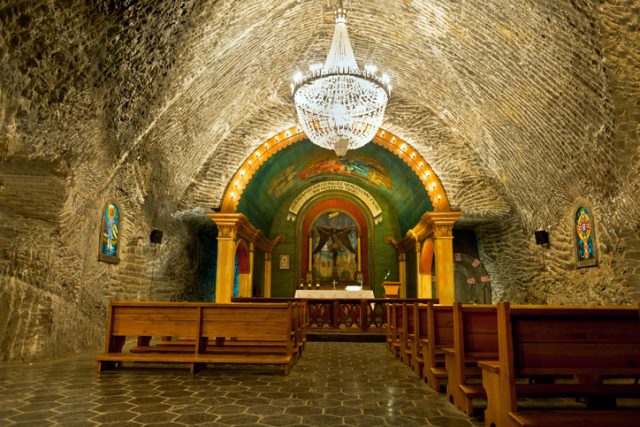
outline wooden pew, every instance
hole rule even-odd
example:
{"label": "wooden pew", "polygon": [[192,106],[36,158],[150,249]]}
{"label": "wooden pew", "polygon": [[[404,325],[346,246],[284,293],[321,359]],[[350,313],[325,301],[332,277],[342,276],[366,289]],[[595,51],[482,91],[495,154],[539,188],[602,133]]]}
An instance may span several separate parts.
{"label": "wooden pew", "polygon": [[[236,353],[241,350],[252,353],[269,354],[281,347],[281,345],[274,346],[267,342],[239,340],[236,336],[227,338],[219,337],[215,340],[207,340],[206,352],[229,353]],[[306,345],[306,336],[308,320],[307,304],[305,300],[295,299],[286,299],[277,299],[276,302],[284,301],[292,305],[292,315],[293,327],[295,331],[293,348],[294,350],[294,359],[299,359]],[[195,348],[195,340],[182,338],[175,340],[170,337],[166,337],[157,344],[153,345],[139,345],[131,350],[133,352],[142,353],[146,352],[165,353],[175,352],[180,353],[194,352]],[[260,298],[257,302],[264,303],[269,303],[270,299]],[[250,300],[250,298],[244,298],[244,300]]]}
{"label": "wooden pew", "polygon": [[[488,403],[485,413],[485,425],[499,427],[543,427],[640,426],[640,411],[614,410],[607,406],[620,397],[640,397],[640,385],[635,381],[640,375],[640,320],[638,308],[607,307],[511,306],[507,303],[499,303],[497,313],[499,360],[490,362],[479,362]],[[584,410],[564,409],[554,406],[553,410],[524,410],[518,407],[518,399],[523,397],[553,398],[566,397],[583,399],[589,403]],[[551,377],[554,382],[534,383],[522,383],[521,378]]]}
{"label": "wooden pew", "polygon": [[400,354],[400,337],[402,333],[402,326],[403,322],[402,317],[402,303],[389,303],[387,306],[387,346],[394,356],[398,357]]}
{"label": "wooden pew", "polygon": [[265,297],[232,297],[232,303],[292,303],[295,317],[296,331],[296,346],[298,355],[301,355],[306,346],[307,336],[307,332],[309,328],[309,309],[307,299],[291,298]]}
{"label": "wooden pew", "polygon": [[427,382],[434,390],[439,391],[443,380],[447,378],[443,349],[448,348],[453,346],[453,310],[452,306],[446,305],[435,305],[429,302],[428,307],[427,325],[428,331],[426,341],[421,342],[424,365],[423,372],[424,378]]}
{"label": "wooden pew", "polygon": [[400,344],[399,353],[401,361],[411,367],[413,355],[415,338],[415,324],[414,320],[416,307],[417,304],[407,303],[401,303],[402,316],[402,328],[400,334]]}
{"label": "wooden pew", "polygon": [[497,314],[495,305],[463,305],[457,302],[453,307],[453,348],[444,348],[447,377],[447,394],[449,401],[462,411],[471,416],[473,412],[472,399],[485,398],[486,395],[480,381],[481,371],[478,366],[478,361],[484,361],[497,360],[498,354],[497,331]]}
{"label": "wooden pew", "polygon": [[[293,303],[265,304],[160,303],[142,302],[112,302],[110,306],[105,347],[105,353],[97,357],[98,363],[98,372],[126,362],[177,363],[189,364],[192,373],[205,364],[279,364],[287,375],[295,359],[294,348],[296,335]],[[126,337],[137,337],[137,350],[149,346],[152,337],[181,337],[187,340],[175,345],[166,345],[159,351],[139,351],[126,353],[122,352]]]}
{"label": "wooden pew", "polygon": [[[217,340],[222,348],[226,346],[234,350],[236,354],[242,354],[248,360],[260,360],[266,356],[261,350],[264,346],[270,348],[269,357],[273,360],[281,360],[278,364],[282,365],[286,375],[289,371],[291,366],[296,359],[296,353],[299,347],[296,341],[298,334],[296,320],[297,313],[293,312],[294,302],[284,304],[214,304],[202,308],[202,324],[200,334],[202,344]],[[215,351],[211,352],[207,346],[201,350],[197,347],[195,352],[215,357]],[[255,354],[250,350],[258,348],[260,354]],[[287,313],[283,315],[283,307],[287,308]],[[224,341],[220,341],[220,337],[225,337]],[[253,363],[249,361],[241,363]]]}
{"label": "wooden pew", "polygon": [[419,304],[415,303],[415,315],[413,319],[414,323],[414,330],[413,349],[411,361],[411,368],[420,378],[424,378],[423,372],[424,364],[423,346],[422,343],[426,343],[428,340],[428,304]]}

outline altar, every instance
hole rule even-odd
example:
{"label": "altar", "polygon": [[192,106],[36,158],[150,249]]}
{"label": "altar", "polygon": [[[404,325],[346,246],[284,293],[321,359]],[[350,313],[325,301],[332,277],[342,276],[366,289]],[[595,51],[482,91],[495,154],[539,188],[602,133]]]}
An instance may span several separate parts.
{"label": "altar", "polygon": [[295,298],[306,299],[371,299],[375,298],[373,290],[348,291],[346,290],[304,290],[300,289],[295,291]]}

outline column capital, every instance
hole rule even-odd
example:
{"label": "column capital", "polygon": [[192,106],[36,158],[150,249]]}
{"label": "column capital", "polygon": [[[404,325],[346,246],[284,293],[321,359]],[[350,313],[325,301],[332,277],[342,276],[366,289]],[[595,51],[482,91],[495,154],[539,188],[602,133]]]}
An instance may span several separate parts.
{"label": "column capital", "polygon": [[412,249],[415,244],[419,244],[429,237],[442,238],[448,238],[453,236],[452,232],[454,224],[461,215],[462,211],[446,211],[444,212],[425,212],[416,226],[408,231],[399,243],[406,250]]}
{"label": "column capital", "polygon": [[435,224],[433,228],[434,236],[436,239],[441,238],[453,238],[453,224]]}
{"label": "column capital", "polygon": [[247,218],[240,214],[234,214],[212,213],[207,214],[211,220],[215,223],[218,229],[218,239],[231,239],[235,240],[237,237],[239,229],[239,225],[242,217]]}
{"label": "column capital", "polygon": [[218,230],[218,240],[236,240],[238,230],[235,225],[227,225],[217,224]]}
{"label": "column capital", "polygon": [[390,236],[385,236],[383,240],[387,244],[391,245],[397,250],[398,254],[404,254],[405,250],[405,249],[401,243],[397,240]]}
{"label": "column capital", "polygon": [[427,223],[431,223],[436,225],[443,224],[441,225],[448,224],[453,225],[458,219],[462,215],[462,211],[447,211],[445,212],[427,212],[422,216],[421,221],[425,221]]}
{"label": "column capital", "polygon": [[285,236],[281,234],[277,236],[272,240],[268,239],[263,232],[252,224],[244,214],[240,213],[220,213],[217,212],[208,214],[209,218],[216,223],[219,231],[219,238],[235,239],[240,237],[251,243],[254,243],[257,249],[264,252],[271,252],[277,245],[285,240]]}
{"label": "column capital", "polygon": [[429,212],[422,217],[431,223],[431,227],[433,231],[433,234],[436,239],[441,238],[453,238],[453,228],[454,224],[461,214],[460,210],[455,212]]}

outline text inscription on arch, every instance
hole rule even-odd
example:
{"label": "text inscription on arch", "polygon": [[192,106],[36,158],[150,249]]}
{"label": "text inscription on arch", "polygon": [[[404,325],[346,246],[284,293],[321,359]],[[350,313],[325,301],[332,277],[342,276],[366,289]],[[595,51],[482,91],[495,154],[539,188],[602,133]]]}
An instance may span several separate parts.
{"label": "text inscription on arch", "polygon": [[321,193],[329,191],[342,191],[353,195],[365,204],[371,213],[375,224],[380,224],[382,221],[382,211],[379,205],[373,196],[369,192],[354,184],[343,181],[326,181],[312,185],[299,194],[290,205],[287,220],[290,221],[295,221],[299,211],[310,199]]}

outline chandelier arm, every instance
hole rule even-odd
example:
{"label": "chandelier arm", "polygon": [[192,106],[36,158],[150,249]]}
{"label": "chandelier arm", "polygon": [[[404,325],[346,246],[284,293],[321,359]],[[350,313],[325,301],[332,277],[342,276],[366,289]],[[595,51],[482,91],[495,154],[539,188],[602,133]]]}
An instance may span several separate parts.
{"label": "chandelier arm", "polygon": [[359,73],[347,72],[343,73],[339,72],[330,72],[328,73],[313,73],[294,83],[294,87],[292,95],[295,96],[295,94],[301,87],[311,83],[312,82],[326,77],[341,76],[348,76],[368,81],[378,86],[384,90],[387,94],[387,96],[390,96],[390,92],[389,85],[385,84],[382,79],[376,76],[372,75],[368,75],[364,73]]}

